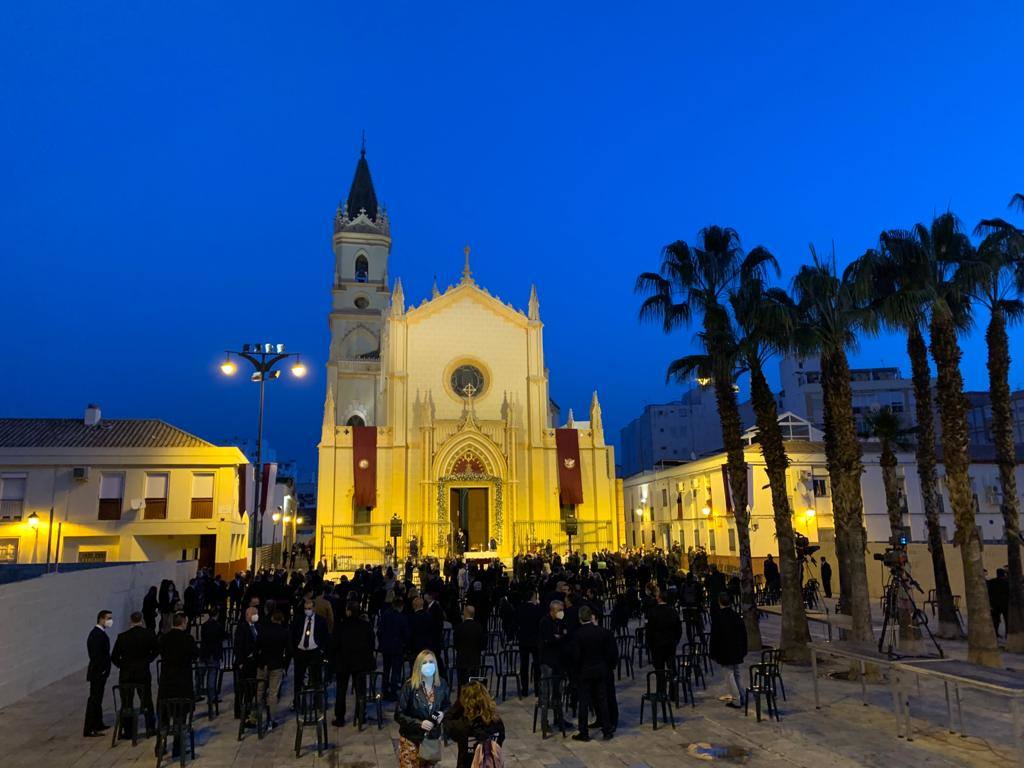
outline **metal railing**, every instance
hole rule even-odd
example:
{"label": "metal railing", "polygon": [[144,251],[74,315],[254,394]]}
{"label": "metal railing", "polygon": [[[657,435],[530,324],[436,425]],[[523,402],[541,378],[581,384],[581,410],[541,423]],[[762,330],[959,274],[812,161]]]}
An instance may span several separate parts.
{"label": "metal railing", "polygon": [[[514,551],[536,552],[545,549],[547,540],[551,541],[553,550],[564,553],[569,548],[569,538],[566,532],[566,521],[557,519],[515,522],[513,526],[513,543]],[[594,521],[576,520],[577,533],[572,538],[573,551],[591,552],[598,549],[612,548],[612,523],[608,521]]]}

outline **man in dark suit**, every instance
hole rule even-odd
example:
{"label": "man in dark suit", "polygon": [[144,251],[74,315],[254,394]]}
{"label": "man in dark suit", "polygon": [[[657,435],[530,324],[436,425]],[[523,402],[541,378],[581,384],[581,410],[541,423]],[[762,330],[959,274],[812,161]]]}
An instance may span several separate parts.
{"label": "man in dark suit", "polygon": [[106,682],[111,669],[110,642],[106,632],[113,624],[113,613],[107,610],[98,612],[96,625],[92,628],[87,639],[87,648],[89,660],[87,672],[87,680],[90,684],[84,723],[83,736],[88,737],[102,735],[102,731],[110,727],[103,723],[102,703]]}
{"label": "man in dark suit", "polygon": [[255,679],[257,674],[258,646],[259,635],[258,631],[259,609],[255,607],[251,607],[245,610],[243,620],[239,621],[236,628],[233,645],[234,653],[234,689],[236,693],[234,697],[234,712],[236,720],[242,717],[241,707],[243,698],[239,693],[242,689],[242,681],[248,679]]}
{"label": "man in dark suit", "polygon": [[660,588],[655,587],[654,592],[655,603],[649,611],[646,629],[646,640],[655,670],[659,672],[657,679],[659,693],[665,693],[666,680],[671,674],[675,661],[676,648],[682,636],[682,625],[676,610],[665,602],[664,594]]}
{"label": "man in dark suit", "polygon": [[550,681],[548,685],[542,684],[538,697],[542,705],[542,736],[546,738],[550,730],[548,709],[555,709],[555,727],[561,727],[564,721],[560,693],[562,681],[565,675],[564,664],[564,656],[568,632],[564,625],[565,612],[563,602],[554,599],[549,605],[549,612],[540,620],[538,633],[542,682],[545,678]]}
{"label": "man in dark suit", "polygon": [[537,591],[533,590],[529,600],[518,607],[516,615],[516,622],[520,647],[520,656],[521,664],[520,675],[524,697],[529,694],[531,677],[530,675],[532,659],[532,677],[535,689],[539,689],[540,671],[540,664],[538,656],[538,643],[539,623],[544,614]]}
{"label": "man in dark suit", "polygon": [[294,706],[298,708],[298,693],[303,688],[307,669],[310,674],[309,684],[315,687],[321,684],[322,667],[325,655],[329,650],[330,636],[326,620],[316,613],[314,600],[308,597],[304,601],[303,614],[296,617],[291,624],[291,635],[294,652]]}
{"label": "man in dark suit", "polygon": [[[141,705],[145,714],[146,730],[147,739],[155,733],[155,717],[152,696],[152,684],[150,666],[159,654],[159,649],[156,636],[144,626],[144,618],[141,612],[133,612],[130,617],[130,628],[117,636],[111,655],[111,662],[120,669],[118,683],[122,686],[133,685],[140,686]],[[134,703],[128,700],[122,687],[121,694],[125,706],[131,707]],[[130,734],[124,731],[123,738],[130,738]]]}
{"label": "man in dark suit", "polygon": [[411,660],[422,650],[432,650],[433,636],[433,622],[424,605],[423,597],[417,596],[412,601],[412,612],[408,617],[410,632],[410,638],[407,650]]}
{"label": "man in dark suit", "polygon": [[473,605],[466,605],[463,612],[463,620],[455,629],[453,635],[453,641],[456,657],[456,665],[458,676],[458,681],[460,688],[468,682],[470,676],[478,675],[480,671],[481,657],[486,647],[487,639],[485,630],[482,624],[475,620],[475,609]]}
{"label": "man in dark suit", "polygon": [[410,633],[407,617],[402,613],[402,599],[396,596],[391,605],[385,605],[379,617],[377,627],[378,647],[383,656],[383,699],[388,701],[397,699],[402,683],[404,657],[409,643]]}
{"label": "man in dark suit", "polygon": [[[178,611],[173,616],[171,629],[159,638],[158,643],[162,663],[160,674],[157,705],[160,712],[161,731],[165,739],[170,718],[165,710],[166,703],[172,699],[181,699],[194,700],[194,682],[192,666],[193,662],[198,656],[198,648],[194,638],[187,630],[188,618],[185,613]],[[176,737],[174,742],[172,754],[177,756],[184,747]]]}
{"label": "man in dark suit", "polygon": [[617,647],[613,634],[595,623],[596,619],[589,606],[579,607],[579,627],[573,637],[570,652],[573,668],[578,684],[579,732],[571,738],[578,741],[589,741],[589,709],[595,712],[605,740],[611,740],[614,728],[609,713],[606,682],[609,671],[617,665],[618,659]]}
{"label": "man in dark suit", "polygon": [[221,620],[221,605],[215,605],[212,609],[208,619],[200,627],[200,646],[199,650],[201,662],[207,667],[206,684],[206,695],[210,697],[216,697],[217,678],[223,656],[223,648],[226,631]]}

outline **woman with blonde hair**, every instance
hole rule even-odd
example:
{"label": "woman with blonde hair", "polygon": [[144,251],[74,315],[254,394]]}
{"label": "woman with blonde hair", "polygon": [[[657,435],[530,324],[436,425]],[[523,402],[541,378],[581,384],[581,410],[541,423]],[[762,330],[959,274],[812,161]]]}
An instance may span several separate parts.
{"label": "woman with blonde hair", "polygon": [[[479,746],[484,745],[484,749],[494,750],[491,756],[499,758],[491,761],[491,765],[501,765],[500,746],[505,742],[505,727],[497,711],[495,702],[481,683],[474,681],[461,687],[458,700],[451,710],[445,724],[447,736],[458,744],[458,755],[457,768],[471,768],[476,750]],[[495,751],[494,744],[499,745]]]}
{"label": "woman with blonde hair", "polygon": [[412,666],[412,674],[402,687],[395,713],[395,719],[399,724],[399,768],[419,768],[439,761],[441,757],[441,730],[440,725],[449,706],[449,687],[440,675],[436,657],[430,650],[422,650],[417,656]]}

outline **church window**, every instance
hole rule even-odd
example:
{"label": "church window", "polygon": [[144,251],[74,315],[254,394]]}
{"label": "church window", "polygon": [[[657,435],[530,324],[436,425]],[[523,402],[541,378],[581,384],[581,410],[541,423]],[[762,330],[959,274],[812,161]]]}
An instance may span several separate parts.
{"label": "church window", "polygon": [[354,304],[358,309],[364,309],[368,307],[369,303],[368,299],[364,296],[360,296],[355,299]]}
{"label": "church window", "polygon": [[361,254],[355,259],[355,280],[358,282],[368,282],[368,261],[365,255]]}
{"label": "church window", "polygon": [[364,419],[360,415],[357,414],[350,416],[346,423],[348,427],[361,427],[365,425]]}
{"label": "church window", "polygon": [[458,366],[451,374],[450,385],[453,391],[460,396],[478,396],[485,390],[486,382],[483,373],[476,366],[469,364]]}

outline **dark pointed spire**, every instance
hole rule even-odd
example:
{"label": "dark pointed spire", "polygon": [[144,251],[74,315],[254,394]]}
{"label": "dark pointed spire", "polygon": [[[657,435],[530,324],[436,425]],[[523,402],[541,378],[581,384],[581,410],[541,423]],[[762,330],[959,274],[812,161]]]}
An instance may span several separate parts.
{"label": "dark pointed spire", "polygon": [[356,218],[364,210],[368,218],[372,221],[377,220],[378,210],[378,203],[368,164],[365,157],[366,152],[364,132],[362,142],[361,153],[347,200],[347,214],[350,219]]}

